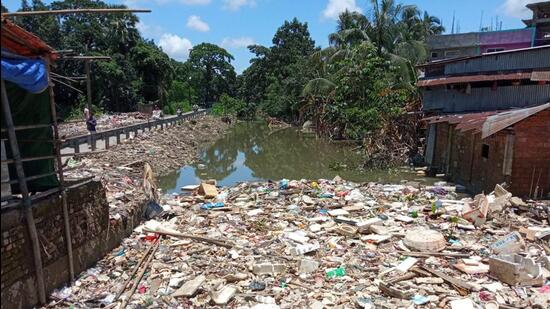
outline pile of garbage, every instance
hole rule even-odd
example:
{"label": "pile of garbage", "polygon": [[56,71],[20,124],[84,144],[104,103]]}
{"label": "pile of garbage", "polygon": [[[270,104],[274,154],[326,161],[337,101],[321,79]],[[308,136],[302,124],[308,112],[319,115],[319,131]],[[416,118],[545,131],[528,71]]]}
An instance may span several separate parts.
{"label": "pile of garbage", "polygon": [[200,149],[226,132],[229,126],[216,117],[206,116],[197,121],[189,121],[179,125],[162,130],[147,131],[131,138],[122,140],[122,144],[117,144],[103,152],[70,158],[67,162],[67,166],[64,170],[65,178],[71,181],[77,181],[88,178],[98,178],[103,182],[110,208],[110,213],[116,219],[125,215],[128,209],[134,203],[143,201],[143,193],[141,189],[143,173],[143,167],[146,162],[150,163],[153,171],[158,175],[163,175],[183,166],[192,163],[197,159]]}
{"label": "pile of garbage", "polygon": [[[132,112],[130,113],[104,114],[96,118],[97,124],[96,130],[103,131],[132,125],[145,122],[149,117],[149,115],[137,112]],[[61,138],[65,138],[88,134],[84,117],[80,120],[70,121],[59,124],[59,134]]]}
{"label": "pile of garbage", "polygon": [[135,229],[133,234],[94,267],[81,274],[72,286],[57,290],[51,296],[50,307],[159,308],[223,307],[242,308],[410,308],[418,306],[429,308],[547,308],[550,303],[550,231],[547,203],[521,200],[498,186],[492,194],[461,198],[448,187],[422,187],[415,183],[388,185],[373,183],[357,184],[337,178],[330,180],[283,180],[276,182],[243,183],[232,187],[218,188],[214,180],[183,187],[181,194],[165,195],[156,203],[149,203],[146,210],[149,220]]}

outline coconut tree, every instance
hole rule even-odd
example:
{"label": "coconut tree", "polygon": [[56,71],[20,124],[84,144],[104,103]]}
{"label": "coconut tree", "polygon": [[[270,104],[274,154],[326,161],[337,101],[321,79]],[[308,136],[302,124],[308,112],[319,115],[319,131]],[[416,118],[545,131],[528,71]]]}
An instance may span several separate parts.
{"label": "coconut tree", "polygon": [[337,23],[336,32],[329,35],[329,45],[339,48],[354,46],[364,41],[369,41],[368,33],[370,25],[368,19],[362,14],[358,12],[351,12],[346,10],[340,14]]}

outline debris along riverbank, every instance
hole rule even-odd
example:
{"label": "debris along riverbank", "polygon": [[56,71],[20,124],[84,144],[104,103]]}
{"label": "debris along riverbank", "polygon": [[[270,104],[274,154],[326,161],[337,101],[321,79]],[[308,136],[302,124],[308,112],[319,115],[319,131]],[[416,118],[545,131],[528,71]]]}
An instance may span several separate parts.
{"label": "debris along riverbank", "polygon": [[192,191],[179,195],[166,195],[160,202],[164,211],[158,217],[136,228],[133,234],[94,267],[81,274],[73,286],[57,290],[52,295],[51,307],[95,307],[118,308],[127,304],[129,308],[179,308],[227,306],[234,308],[375,308],[394,308],[425,304],[429,308],[503,308],[547,307],[549,299],[549,226],[537,211],[547,209],[547,204],[522,201],[499,187],[492,195],[462,199],[440,187],[418,187],[415,183],[396,185],[356,184],[336,178],[332,180],[246,183],[220,189],[209,183],[184,188]]}
{"label": "debris along riverbank", "polygon": [[[137,112],[129,112],[131,113],[109,114],[104,114],[97,117],[97,128],[99,131],[103,131],[135,124],[145,122],[149,119],[149,115]],[[59,124],[59,132],[60,136],[66,138],[75,136],[88,134],[84,118],[76,120],[65,122]]]}
{"label": "debris along riverbank", "polygon": [[109,203],[111,216],[120,217],[116,215],[124,215],[132,208],[136,207],[141,209],[145,199],[142,188],[143,168],[144,163],[149,163],[156,175],[164,175],[184,165],[189,164],[198,159],[199,149],[207,144],[212,142],[225,133],[230,126],[216,117],[206,116],[197,121],[193,120],[187,121],[179,125],[162,130],[149,131],[131,138],[100,153],[87,155],[70,159],[67,163],[68,167],[65,173],[67,179],[72,180],[94,177],[100,178],[106,188],[107,199]]}

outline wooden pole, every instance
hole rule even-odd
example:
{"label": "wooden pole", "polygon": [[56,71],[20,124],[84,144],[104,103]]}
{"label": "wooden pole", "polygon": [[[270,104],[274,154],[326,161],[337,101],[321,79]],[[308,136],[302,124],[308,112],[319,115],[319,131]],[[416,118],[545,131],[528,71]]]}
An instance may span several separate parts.
{"label": "wooden pole", "polygon": [[92,110],[92,91],[91,84],[90,65],[90,60],[85,60],[85,71],[86,75],[87,91],[87,107],[91,114]]}
{"label": "wooden pole", "polygon": [[2,110],[4,114],[6,128],[7,128],[12,155],[15,162],[16,171],[19,182],[19,186],[23,199],[23,208],[33,252],[33,257],[36,275],[39,302],[44,305],[46,301],[45,287],[41,251],[34,218],[32,213],[31,202],[28,189],[20,153],[18,145],[11,112],[4,80],[2,78],[1,83],[1,99]]}
{"label": "wooden pole", "polygon": [[156,246],[156,245],[159,240],[160,239],[157,239],[154,244],[153,244],[148,248],[146,252],[132,271],[130,275],[123,285],[119,290],[115,296],[115,297],[112,302],[116,302],[120,297],[126,289],[128,285],[132,280],[137,272],[140,268],[143,263],[147,260],[149,255]]}
{"label": "wooden pole", "polygon": [[149,13],[152,11],[148,9],[65,9],[63,10],[53,10],[31,11],[24,11],[18,12],[2,13],[2,17],[22,16],[37,15],[59,15],[70,14],[89,13],[87,14],[96,13],[100,14],[103,13]]}
{"label": "wooden pole", "polygon": [[137,288],[143,277],[149,266],[155,255],[155,253],[158,248],[160,244],[160,239],[161,238],[157,239],[153,249],[143,266],[143,267],[137,276],[131,288],[127,297],[122,302],[119,308],[121,309],[125,309],[127,305],[130,301]]}
{"label": "wooden pole", "polygon": [[[68,259],[69,273],[69,282],[74,281],[74,266],[71,231],[70,228],[69,214],[67,202],[67,193],[64,184],[63,166],[61,158],[61,143],[55,143],[55,153],[56,157],[60,191],[62,196],[62,207],[63,215]],[[48,76],[48,87],[50,102],[50,107],[53,127],[54,141],[58,141],[59,138],[56,109],[55,104],[55,98],[53,89],[53,85],[51,77],[51,71],[50,60],[47,58],[43,58],[46,64]]]}

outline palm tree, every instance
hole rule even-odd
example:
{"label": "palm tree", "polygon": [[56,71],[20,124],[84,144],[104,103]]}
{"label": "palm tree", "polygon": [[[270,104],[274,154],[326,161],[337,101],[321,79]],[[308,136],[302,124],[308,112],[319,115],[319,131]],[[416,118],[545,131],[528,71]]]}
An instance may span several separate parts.
{"label": "palm tree", "polygon": [[397,24],[399,21],[399,17],[403,10],[403,6],[400,4],[396,4],[394,0],[370,0],[373,10],[371,21],[372,26],[369,28],[371,32],[369,36],[374,42],[377,48],[378,54],[381,56],[384,50],[389,52],[393,51],[394,44],[394,40],[397,30]]}
{"label": "palm tree", "polygon": [[441,24],[441,20],[438,18],[434,16],[429,15],[428,11],[424,11],[424,12],[421,24],[423,29],[424,38],[428,37],[426,36],[437,35],[442,33],[446,30],[445,29]]}
{"label": "palm tree", "polygon": [[354,46],[364,41],[369,41],[368,33],[370,25],[368,19],[362,14],[358,12],[351,12],[346,10],[340,14],[337,24],[336,32],[329,35],[329,44],[337,48],[350,47]]}

